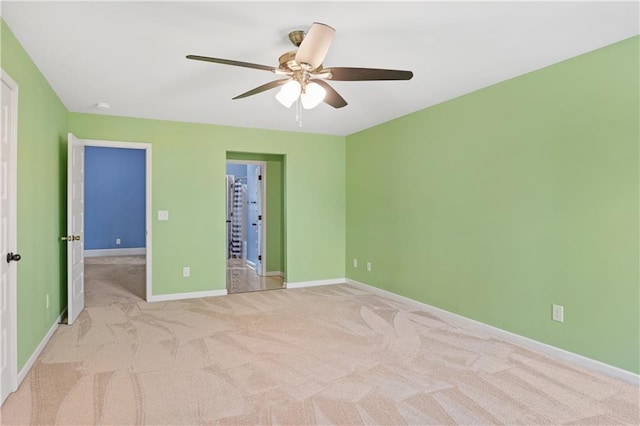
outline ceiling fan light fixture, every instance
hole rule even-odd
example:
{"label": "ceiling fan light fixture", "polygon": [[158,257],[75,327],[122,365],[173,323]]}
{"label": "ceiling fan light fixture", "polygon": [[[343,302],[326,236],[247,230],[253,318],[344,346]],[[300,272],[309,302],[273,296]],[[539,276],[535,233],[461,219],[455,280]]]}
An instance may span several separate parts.
{"label": "ceiling fan light fixture", "polygon": [[304,92],[300,96],[302,104],[305,109],[312,109],[319,105],[324,99],[326,95],[326,90],[318,84],[313,82],[311,82],[306,85]]}
{"label": "ceiling fan light fixture", "polygon": [[290,108],[291,106],[296,100],[300,96],[302,88],[299,82],[295,80],[291,80],[282,86],[279,92],[277,93],[276,98],[281,104],[287,108]]}

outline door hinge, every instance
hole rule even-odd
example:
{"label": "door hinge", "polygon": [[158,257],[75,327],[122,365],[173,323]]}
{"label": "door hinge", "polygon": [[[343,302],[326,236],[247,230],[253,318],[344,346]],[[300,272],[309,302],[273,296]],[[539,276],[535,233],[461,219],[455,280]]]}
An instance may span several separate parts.
{"label": "door hinge", "polygon": [[262,256],[260,255],[258,255],[258,260],[261,261],[262,260]]}
{"label": "door hinge", "polygon": [[259,175],[258,178],[259,181],[263,180],[262,179],[262,175]]}
{"label": "door hinge", "polygon": [[258,220],[262,221],[260,220],[262,220],[262,215],[258,215]]}

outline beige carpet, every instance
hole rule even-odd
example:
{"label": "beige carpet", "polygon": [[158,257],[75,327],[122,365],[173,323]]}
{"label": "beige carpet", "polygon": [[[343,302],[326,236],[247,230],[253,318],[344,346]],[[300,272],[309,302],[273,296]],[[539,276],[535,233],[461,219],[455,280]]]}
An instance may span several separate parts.
{"label": "beige carpet", "polygon": [[384,424],[639,424],[639,393],[637,387],[577,368],[492,337],[452,326],[431,314],[348,285],[256,292],[222,297],[149,304],[140,299],[144,278],[144,265],[127,262],[115,265],[95,263],[87,265],[87,307],[73,326],[60,326],[18,391],[10,396],[1,410],[1,424],[135,424],[180,425],[203,424]]}

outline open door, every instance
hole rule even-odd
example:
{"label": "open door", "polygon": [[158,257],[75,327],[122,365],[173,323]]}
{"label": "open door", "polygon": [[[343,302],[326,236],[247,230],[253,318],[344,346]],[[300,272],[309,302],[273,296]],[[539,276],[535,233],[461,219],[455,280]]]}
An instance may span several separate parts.
{"label": "open door", "polygon": [[69,132],[68,137],[68,157],[67,170],[68,174],[67,189],[67,236],[63,236],[62,240],[66,241],[67,247],[67,271],[68,301],[67,308],[68,324],[71,325],[77,318],[84,307],[84,175],[84,142]]}
{"label": "open door", "polygon": [[257,259],[255,267],[256,273],[260,276],[264,275],[263,270],[263,217],[264,213],[263,208],[263,183],[264,183],[261,164],[255,167],[256,189],[257,231],[256,242],[256,249]]}
{"label": "open door", "polygon": [[16,251],[17,247],[17,178],[17,136],[18,86],[2,69],[1,85],[0,144],[0,215],[0,367],[0,405],[4,402],[8,395],[16,390],[17,385],[17,263],[21,257]]}

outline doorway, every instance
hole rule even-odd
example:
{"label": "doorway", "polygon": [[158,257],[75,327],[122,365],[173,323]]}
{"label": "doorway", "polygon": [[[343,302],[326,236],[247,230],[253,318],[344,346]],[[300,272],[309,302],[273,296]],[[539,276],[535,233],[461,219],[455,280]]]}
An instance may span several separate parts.
{"label": "doorway", "polygon": [[[85,168],[85,209],[84,252],[85,258],[86,302],[88,306],[102,305],[112,299],[145,300],[144,268],[146,264],[145,183],[145,149],[97,146],[84,146]],[[104,279],[108,274],[114,279]]]}
{"label": "doorway", "polygon": [[[268,213],[269,196],[267,185],[269,177],[267,161],[253,160],[240,160],[228,159],[226,167],[226,232],[227,290],[228,294],[284,288],[284,278],[282,272],[269,270],[269,255],[280,256],[273,250],[267,250],[269,242],[267,236],[271,220]],[[279,217],[273,217],[274,224],[279,224]],[[278,199],[276,193],[272,199]]]}
{"label": "doorway", "polygon": [[[137,295],[132,296],[139,300],[149,300],[151,295],[151,190],[151,144],[79,139],[69,133],[68,221],[67,227],[68,235],[62,239],[67,241],[68,249],[68,314],[67,323],[72,324],[83,309],[87,295],[85,291],[85,268],[86,264],[85,253],[85,231],[87,208],[85,201],[85,190],[78,190],[86,185],[85,174],[92,174],[86,167],[86,152],[95,147],[142,151],[144,159],[143,181],[144,193],[138,201],[144,204],[141,234],[138,239],[144,242],[144,246],[135,248],[139,253],[126,253],[110,248],[96,251],[105,256],[94,256],[88,251],[90,270],[101,269],[97,267],[115,261],[116,265],[111,265],[111,271],[121,269],[130,264],[142,266],[145,277],[140,284]],[[100,177],[98,181],[108,185],[121,173],[112,169],[109,174]],[[116,246],[122,244],[123,238],[116,236],[112,239]],[[104,226],[108,231],[123,232],[109,225]],[[109,256],[109,254],[123,255],[125,256]],[[129,259],[137,255],[140,259]],[[104,291],[97,292],[104,295]]]}

